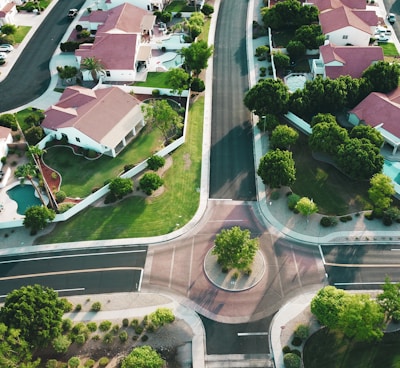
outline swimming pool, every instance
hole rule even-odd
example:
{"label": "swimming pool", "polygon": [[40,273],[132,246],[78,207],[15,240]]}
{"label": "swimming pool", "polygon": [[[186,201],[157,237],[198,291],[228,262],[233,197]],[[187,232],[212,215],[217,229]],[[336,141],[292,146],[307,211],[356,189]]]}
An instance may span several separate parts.
{"label": "swimming pool", "polygon": [[172,59],[168,60],[162,62],[163,66],[168,69],[176,68],[182,66],[184,59],[181,55],[177,54],[175,54],[175,55]]}
{"label": "swimming pool", "polygon": [[303,89],[305,84],[307,80],[307,76],[305,74],[297,73],[293,73],[291,74],[290,74],[284,78],[285,82],[286,86],[287,85],[290,92],[294,92],[299,89]]}
{"label": "swimming pool", "polygon": [[40,205],[42,204],[39,198],[35,196],[35,190],[32,185],[25,184],[24,186],[19,184],[10,189],[6,192],[10,199],[14,200],[18,204],[17,213],[21,215],[25,214],[27,208],[36,205]]}
{"label": "swimming pool", "polygon": [[395,183],[400,184],[400,162],[395,162],[387,160],[385,160],[384,163],[383,169],[383,173],[391,178]]}
{"label": "swimming pool", "polygon": [[184,39],[184,34],[171,34],[169,38],[162,40],[161,45],[167,50],[172,50],[181,49],[185,42]]}

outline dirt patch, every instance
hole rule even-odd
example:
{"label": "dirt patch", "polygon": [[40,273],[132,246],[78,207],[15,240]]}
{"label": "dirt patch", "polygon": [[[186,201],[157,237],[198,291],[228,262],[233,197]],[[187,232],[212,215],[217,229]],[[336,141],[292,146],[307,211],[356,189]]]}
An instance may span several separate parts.
{"label": "dirt patch", "polygon": [[189,153],[185,153],[183,157],[184,163],[184,170],[189,170],[191,166],[192,160],[191,162],[190,155]]}

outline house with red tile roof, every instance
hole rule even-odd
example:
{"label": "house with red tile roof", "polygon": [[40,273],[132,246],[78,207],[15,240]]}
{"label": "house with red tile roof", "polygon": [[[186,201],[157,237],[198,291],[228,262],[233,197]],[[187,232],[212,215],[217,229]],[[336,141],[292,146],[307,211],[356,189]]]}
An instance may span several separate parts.
{"label": "house with red tile roof", "polygon": [[366,9],[366,1],[362,0],[313,0],[309,2],[317,7],[321,13],[327,10],[339,8],[343,6],[347,6],[348,8],[355,9]]}
{"label": "house with red tile roof", "polygon": [[[156,17],[151,13],[127,3],[125,3],[107,11],[96,11],[92,12],[86,17],[81,18],[79,23],[85,27],[96,33],[94,43],[82,44],[75,52],[77,62],[79,66],[85,58],[95,58],[102,63],[104,70],[103,81],[122,82],[132,82],[136,80],[145,80],[145,76],[151,56],[151,46],[142,42],[152,37]],[[83,71],[83,80],[92,80],[91,72],[87,71]]]}
{"label": "house with red tile roof", "polygon": [[368,46],[373,35],[378,24],[378,18],[375,11],[354,9],[348,7],[343,5],[343,6],[325,11],[319,14],[319,19],[323,34],[325,34],[326,38],[329,42],[339,46],[353,45],[354,46]]}
{"label": "house with red tile roof", "polygon": [[138,132],[145,124],[139,100],[133,96],[116,87],[97,89],[90,89],[79,86],[72,86],[65,89],[58,103],[45,110],[45,118],[41,125],[46,135],[50,135],[55,139],[67,138],[68,143],[103,154],[114,157],[136,136]]}
{"label": "house with red tile roof", "polygon": [[397,89],[387,94],[377,92],[373,92],[370,94],[353,109],[349,113],[348,119],[350,123],[354,125],[364,124],[372,126],[381,133],[387,143],[393,147],[393,154],[395,154],[400,145],[400,86]]}
{"label": "house with red tile roof", "polygon": [[15,16],[18,12],[16,6],[18,5],[22,5],[22,1],[20,0],[15,1],[9,0],[0,0],[0,26],[1,26],[5,24],[15,24]]}
{"label": "house with red tile roof", "polygon": [[142,9],[150,11],[154,11],[163,10],[172,0],[97,0],[96,3],[99,9],[108,10],[120,5],[124,3],[128,3]]}
{"label": "house with red tile roof", "polygon": [[314,59],[312,65],[312,72],[314,77],[319,75],[325,78],[326,77],[333,79],[343,75],[348,75],[354,78],[360,78],[365,69],[376,62],[384,60],[383,49],[379,46],[355,46],[351,47],[347,46],[337,46],[329,43],[320,47],[320,59]]}
{"label": "house with red tile roof", "polygon": [[[0,126],[0,157],[6,157],[8,153],[8,144],[12,143],[13,141],[12,135],[11,133],[11,129],[6,127]],[[0,161],[0,169],[1,169],[3,165]]]}

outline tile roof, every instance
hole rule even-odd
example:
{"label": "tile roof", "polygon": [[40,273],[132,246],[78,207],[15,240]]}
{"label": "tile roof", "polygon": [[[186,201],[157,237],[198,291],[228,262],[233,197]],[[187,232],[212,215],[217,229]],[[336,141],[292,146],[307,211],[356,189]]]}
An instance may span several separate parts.
{"label": "tile roof", "polygon": [[344,5],[350,8],[355,9],[366,9],[366,1],[364,0],[312,0],[311,2],[322,12],[329,9],[333,9],[338,8]]}
{"label": "tile roof", "polygon": [[400,89],[399,87],[387,95],[382,93],[374,92],[370,94],[350,112],[355,114],[359,119],[365,121],[365,123],[373,127],[376,127],[383,124],[382,128],[397,137],[400,137]]}
{"label": "tile roof", "polygon": [[[327,34],[350,26],[363,31],[371,35],[371,28],[372,24],[367,23],[365,19],[368,18],[370,22],[374,15],[363,16],[363,19],[359,17],[360,13],[359,11],[355,11],[343,5],[342,7],[330,10],[324,12],[319,15],[319,19],[323,34]],[[375,25],[377,25],[378,21],[376,14],[375,15],[376,20]],[[371,11],[363,11],[367,13]]]}
{"label": "tile roof", "polygon": [[3,126],[0,126],[0,140],[2,139],[4,140],[8,138],[11,133],[11,129]]}
{"label": "tile roof", "polygon": [[93,90],[78,86],[66,88],[60,99],[59,103],[50,107],[45,113],[45,118],[42,123],[42,127],[54,130],[64,128],[73,127],[97,142],[106,145],[110,145],[110,140],[114,140],[118,143],[122,137],[112,137],[110,134],[112,130],[118,129],[124,117],[130,113],[135,108],[140,110],[140,101],[136,98],[116,87]]}
{"label": "tile roof", "polygon": [[[362,76],[363,71],[376,61],[384,60],[383,49],[379,46],[336,46],[332,44],[328,44],[320,47],[320,53],[325,65],[325,73],[327,77],[334,79],[342,75],[348,75],[354,78],[358,78]],[[328,65],[335,62],[336,65]],[[342,65],[337,65],[339,63]]]}

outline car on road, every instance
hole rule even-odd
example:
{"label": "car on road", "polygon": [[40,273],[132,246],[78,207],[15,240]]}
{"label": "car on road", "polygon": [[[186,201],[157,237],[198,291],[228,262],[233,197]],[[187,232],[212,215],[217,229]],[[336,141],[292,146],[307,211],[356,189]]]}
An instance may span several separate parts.
{"label": "car on road", "polygon": [[7,54],[4,52],[0,52],[0,60],[5,60],[7,58]]}
{"label": "car on road", "polygon": [[10,52],[14,49],[12,45],[8,44],[0,44],[0,52]]}
{"label": "car on road", "polygon": [[69,8],[68,16],[69,18],[73,18],[76,17],[77,13],[78,15],[78,10],[74,8],[70,9]]}
{"label": "car on road", "polygon": [[392,33],[393,32],[389,29],[385,27],[376,27],[375,31],[375,35],[380,35],[382,34],[390,36]]}
{"label": "car on road", "polygon": [[396,19],[396,18],[395,14],[391,13],[390,12],[387,16],[387,20],[392,24],[395,23]]}

